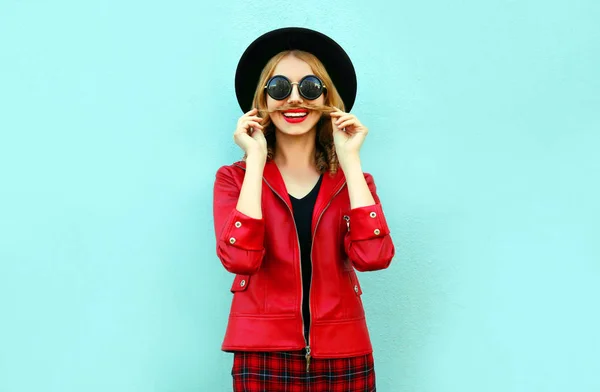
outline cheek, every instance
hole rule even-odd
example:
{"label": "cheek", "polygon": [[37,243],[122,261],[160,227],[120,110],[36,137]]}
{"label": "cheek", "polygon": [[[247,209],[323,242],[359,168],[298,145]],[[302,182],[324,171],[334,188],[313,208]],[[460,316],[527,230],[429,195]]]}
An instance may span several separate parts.
{"label": "cheek", "polygon": [[272,109],[275,107],[275,101],[271,98],[268,96],[267,95],[266,103],[267,105],[267,109],[271,110]]}
{"label": "cheek", "polygon": [[313,118],[312,120],[313,124],[312,125],[316,124],[320,119],[322,115],[321,114],[321,113],[316,111],[310,114]]}
{"label": "cheek", "polygon": [[285,102],[284,100],[280,101],[275,100],[269,96],[267,95],[266,101],[267,107],[268,110],[272,110],[285,104]]}
{"label": "cheek", "polygon": [[[273,100],[271,97],[267,96],[266,102],[267,106],[267,110],[271,111],[275,109],[280,106],[281,106],[281,102],[279,101]],[[281,116],[280,112],[274,112],[269,114],[271,120],[278,125],[281,120],[280,116]]]}
{"label": "cheek", "polygon": [[318,106],[324,106],[325,104],[325,100],[324,95],[321,95],[319,98],[311,102],[315,105]]}
{"label": "cheek", "polygon": [[[325,100],[323,95],[322,94],[319,98],[311,102],[315,105],[317,105],[321,106],[325,105]],[[321,117],[321,113],[319,112],[314,112],[314,116],[317,118],[317,122]]]}

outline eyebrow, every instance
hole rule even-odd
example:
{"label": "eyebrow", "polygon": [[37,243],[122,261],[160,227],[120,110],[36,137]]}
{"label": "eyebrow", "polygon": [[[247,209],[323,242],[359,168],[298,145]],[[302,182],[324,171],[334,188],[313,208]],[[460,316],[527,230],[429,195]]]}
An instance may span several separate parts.
{"label": "eyebrow", "polygon": [[[281,73],[273,73],[273,75],[268,78],[271,78],[277,76],[283,76],[291,80],[293,79],[289,76],[285,74]],[[298,79],[298,81],[308,76],[313,76],[317,77],[318,76],[313,73],[309,73],[302,76]]]}

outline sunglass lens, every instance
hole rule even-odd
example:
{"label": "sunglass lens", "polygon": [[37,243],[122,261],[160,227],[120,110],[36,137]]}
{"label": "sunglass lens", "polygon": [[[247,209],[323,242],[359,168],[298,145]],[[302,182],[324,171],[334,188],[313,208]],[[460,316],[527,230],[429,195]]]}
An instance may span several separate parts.
{"label": "sunglass lens", "polygon": [[305,98],[310,100],[317,99],[322,93],[323,89],[323,85],[320,79],[316,77],[312,76],[308,76],[302,80],[300,86],[300,91]]}
{"label": "sunglass lens", "polygon": [[291,85],[288,80],[282,77],[273,77],[269,82],[267,88],[267,92],[273,99],[277,100],[281,100],[287,97],[291,90]]}

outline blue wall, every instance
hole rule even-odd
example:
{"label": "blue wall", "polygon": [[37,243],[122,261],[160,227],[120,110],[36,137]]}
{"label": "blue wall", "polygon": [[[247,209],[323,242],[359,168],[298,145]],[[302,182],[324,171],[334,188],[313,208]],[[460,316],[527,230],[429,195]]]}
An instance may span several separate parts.
{"label": "blue wall", "polygon": [[354,112],[371,130],[362,152],[365,170],[374,174],[399,253],[388,271],[360,274],[375,351],[380,391],[463,392],[600,391],[600,315],[599,172],[600,110],[600,4],[595,1],[427,1],[404,3],[389,1],[224,2],[172,1],[18,1],[0,0],[0,392],[51,392],[224,391],[230,388],[231,356],[219,351],[229,308],[231,278],[215,256],[211,208],[213,178],[218,167],[242,157],[231,136],[239,113],[232,85],[237,60],[251,39],[273,28],[295,24],[325,31],[346,47],[358,71],[359,92]]}

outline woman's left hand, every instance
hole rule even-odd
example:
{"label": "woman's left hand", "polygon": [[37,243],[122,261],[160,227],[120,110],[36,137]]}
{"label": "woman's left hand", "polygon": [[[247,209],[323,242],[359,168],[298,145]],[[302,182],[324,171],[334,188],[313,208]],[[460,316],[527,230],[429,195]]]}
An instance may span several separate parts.
{"label": "woman's left hand", "polygon": [[365,140],[368,130],[357,118],[355,115],[344,112],[335,107],[336,111],[330,113],[332,123],[334,143],[339,162],[343,165],[343,162],[350,156],[358,156],[360,148]]}

